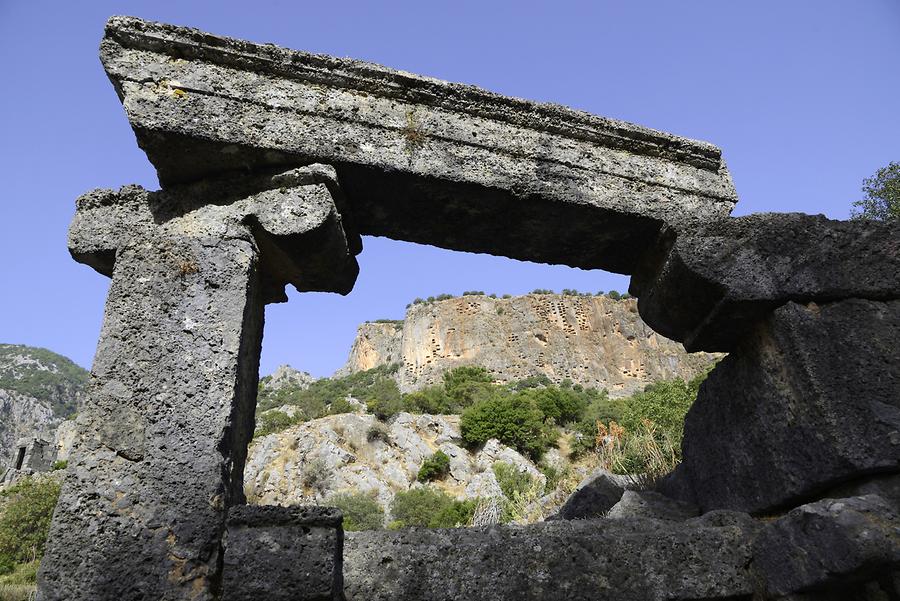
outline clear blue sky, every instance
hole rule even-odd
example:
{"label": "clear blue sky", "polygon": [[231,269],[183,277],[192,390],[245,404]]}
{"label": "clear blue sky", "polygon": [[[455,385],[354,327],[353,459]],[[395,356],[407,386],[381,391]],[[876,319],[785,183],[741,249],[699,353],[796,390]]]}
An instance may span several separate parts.
{"label": "clear blue sky", "polygon": [[[98,61],[97,50],[107,16],[129,14],[287,47],[363,59],[434,77],[478,85],[504,94],[558,103],[717,144],[722,147],[741,199],[735,214],[763,211],[801,211],[845,219],[863,178],[900,156],[900,1],[896,0],[685,0],[561,2],[495,1],[412,2],[160,1],[153,2],[0,0],[0,172],[2,187],[0,230],[0,341],[49,347],[89,367],[99,330],[108,280],[71,260],[66,249],[66,229],[78,195],[90,189],[136,183],[156,189],[155,173],[137,146],[120,105]],[[367,238],[357,288],[348,296],[292,293],[290,303],[267,307],[262,373],[283,362],[326,376],[344,361],[358,323],[375,318],[402,318],[405,305],[415,297],[471,289],[517,294],[540,288],[626,289],[627,278]]]}

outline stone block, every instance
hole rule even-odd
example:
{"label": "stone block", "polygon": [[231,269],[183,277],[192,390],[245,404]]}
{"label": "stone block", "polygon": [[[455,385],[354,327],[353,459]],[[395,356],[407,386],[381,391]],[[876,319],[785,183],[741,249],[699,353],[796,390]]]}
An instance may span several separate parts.
{"label": "stone block", "polygon": [[760,526],[746,515],[721,512],[679,523],[642,519],[555,521],[523,526],[498,526],[441,530],[415,529],[347,533],[343,566],[347,601],[383,601],[403,599],[438,601],[545,601],[552,598],[573,601],[659,601],[749,597],[754,588],[749,568],[753,539]]}
{"label": "stone block", "polygon": [[683,343],[688,351],[732,351],[758,320],[786,302],[829,302],[851,298],[887,301],[900,298],[900,224],[862,220],[834,221],[819,215],[765,213],[721,220],[696,231],[669,232],[661,237],[654,250],[648,253],[631,281],[630,292],[639,298],[638,306],[642,318],[657,332]]}
{"label": "stone block", "polygon": [[720,362],[701,387],[698,398],[686,416],[683,446],[684,461],[674,475],[662,483],[661,492],[697,503],[704,510],[720,508],[758,513],[798,505],[842,483],[880,472],[896,471],[900,460],[900,327],[900,301],[884,302],[848,300],[823,305],[788,303],[763,320],[733,353]]}
{"label": "stone block", "polygon": [[223,584],[223,601],[247,601],[261,599],[268,601],[341,601],[343,597],[343,573],[342,569],[343,547],[342,515],[338,509],[319,507],[235,506],[229,512],[224,543]]}
{"label": "stone block", "polygon": [[513,258],[629,273],[636,257],[654,238],[663,222],[686,230],[729,214],[737,198],[719,149],[712,145],[562,107],[501,96],[474,87],[440,81],[355,60],[318,55],[216,36],[191,29],[117,16],[108,21],[100,55],[140,144],[157,170],[163,186],[200,179],[222,172],[322,162],[336,166],[361,232],[459,250],[506,255]]}

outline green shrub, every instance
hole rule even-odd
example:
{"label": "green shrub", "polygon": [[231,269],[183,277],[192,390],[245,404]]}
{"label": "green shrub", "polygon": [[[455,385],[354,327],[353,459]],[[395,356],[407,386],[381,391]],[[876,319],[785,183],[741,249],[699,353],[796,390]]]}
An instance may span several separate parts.
{"label": "green shrub", "polygon": [[476,501],[458,501],[448,494],[429,487],[422,487],[403,492],[399,492],[395,495],[391,508],[391,515],[393,520],[387,528],[392,529],[416,526],[434,528],[450,528],[469,523],[474,512]]}
{"label": "green shrub", "polygon": [[568,476],[570,470],[568,468],[558,469],[550,465],[544,464],[539,464],[538,467],[539,471],[545,476],[546,480],[544,491],[545,494],[555,491],[561,481]]}
{"label": "green shrub", "polygon": [[[15,565],[4,575],[0,577],[0,585],[33,585],[36,581],[36,576],[40,561],[36,560],[29,562]],[[0,600],[3,600],[2,596],[0,596]]]}
{"label": "green shrub", "polygon": [[260,414],[255,430],[254,437],[264,436],[270,434],[282,431],[294,425],[303,421],[302,415],[291,416],[282,411],[276,410],[270,410]]}
{"label": "green shrub", "polygon": [[67,468],[68,462],[67,460],[58,460],[53,463],[51,470],[54,471],[63,470]]}
{"label": "green shrub", "polygon": [[541,411],[546,418],[552,418],[556,424],[566,424],[576,421],[581,417],[588,405],[588,398],[581,391],[570,388],[544,387],[527,389],[519,393],[519,397],[531,400]]}
{"label": "green shrub", "polygon": [[429,386],[403,396],[403,405],[405,410],[413,413],[436,414],[447,414],[451,413],[451,402],[442,385]]}
{"label": "green shrub", "polygon": [[343,527],[345,531],[376,530],[383,528],[385,514],[384,510],[372,494],[360,493],[341,493],[330,498],[327,504],[341,509],[344,515]]}
{"label": "green shrub", "polygon": [[52,515],[59,496],[60,486],[54,479],[46,478],[26,477],[14,485],[0,492],[0,496],[5,500],[0,519],[0,564],[7,566],[35,561],[42,557]]}
{"label": "green shrub", "polygon": [[453,412],[457,413],[470,406],[477,400],[489,394],[494,379],[485,368],[478,366],[462,366],[446,371],[443,375],[443,382],[444,390],[448,398],[450,407]]}
{"label": "green shrub", "polygon": [[472,446],[482,444],[493,437],[506,445],[511,446],[534,459],[538,459],[542,454],[558,436],[558,431],[544,423],[544,415],[531,400],[514,394],[506,393],[493,396],[477,402],[462,413],[460,425],[463,441]]}
{"label": "green shrub", "polygon": [[534,484],[534,479],[528,472],[519,470],[515,465],[504,462],[495,462],[492,466],[492,470],[496,477],[497,481],[504,496],[509,499],[513,499],[516,493],[522,494],[529,490]]}
{"label": "green shrub", "polygon": [[448,475],[450,471],[450,457],[443,452],[439,450],[430,457],[426,458],[418,472],[417,479],[420,482],[427,482],[435,480],[442,479]]}

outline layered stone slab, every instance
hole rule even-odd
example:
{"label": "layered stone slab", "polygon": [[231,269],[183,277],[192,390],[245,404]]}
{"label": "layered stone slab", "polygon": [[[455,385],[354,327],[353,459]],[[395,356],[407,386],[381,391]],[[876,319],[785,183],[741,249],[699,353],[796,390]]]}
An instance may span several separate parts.
{"label": "layered stone slab", "polygon": [[775,308],[789,302],[830,302],[843,299],[860,298],[886,301],[900,298],[900,225],[887,222],[830,220],[821,215],[763,213],[721,220],[696,231],[665,233],[647,255],[631,281],[630,292],[639,297],[640,316],[657,332],[683,343],[688,351],[732,351],[757,321],[764,318]]}
{"label": "layered stone slab", "polygon": [[100,54],[140,144],[156,167],[163,185],[196,180],[217,172],[319,161],[334,165],[347,192],[361,232],[469,251],[627,273],[664,222],[685,231],[729,214],[737,196],[718,147],[562,107],[501,96],[470,86],[448,83],[353,60],[311,54],[210,35],[201,31],[115,16],[108,23]]}
{"label": "layered stone slab", "polygon": [[40,600],[215,600],[221,597],[221,541],[228,507],[244,502],[242,475],[248,442],[252,438],[265,300],[279,300],[286,280],[301,289],[347,291],[356,275],[354,253],[327,185],[314,182],[317,168],[270,176],[219,181],[154,193],[135,187],[90,192],[79,199],[70,232],[69,247],[74,257],[112,276],[87,401],[78,416],[79,438],[73,450],[38,578]]}
{"label": "layered stone slab", "polygon": [[706,380],[685,420],[682,465],[660,485],[662,492],[696,503],[705,511],[721,508],[759,513],[797,505],[844,483],[878,473],[897,472],[900,467],[900,330],[900,301],[882,302],[854,299],[821,305],[788,303],[763,320],[733,353],[721,361]]}
{"label": "layered stone slab", "polygon": [[343,536],[341,512],[335,508],[291,506],[235,506],[229,511],[224,546],[223,581],[224,601],[245,601],[259,599],[271,601],[343,601]]}

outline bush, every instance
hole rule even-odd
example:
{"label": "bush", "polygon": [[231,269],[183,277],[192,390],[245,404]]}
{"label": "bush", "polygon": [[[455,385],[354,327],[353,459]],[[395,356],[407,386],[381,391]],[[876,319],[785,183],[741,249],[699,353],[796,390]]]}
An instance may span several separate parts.
{"label": "bush", "polygon": [[253,437],[263,436],[285,430],[291,426],[304,421],[301,415],[291,416],[282,411],[276,410],[270,410],[260,414]]}
{"label": "bush", "polygon": [[427,482],[435,480],[442,479],[448,475],[450,471],[450,457],[440,450],[424,461],[418,472],[417,479],[420,482]]}
{"label": "bush", "polygon": [[588,405],[588,400],[582,391],[569,388],[545,387],[528,389],[519,393],[520,397],[532,400],[542,412],[546,418],[552,418],[556,424],[565,424],[576,421],[581,417]]}
{"label": "bush", "polygon": [[405,410],[413,413],[436,414],[447,414],[451,413],[451,406],[450,399],[444,390],[444,386],[429,386],[403,396],[403,406]]}
{"label": "bush", "polygon": [[517,493],[522,494],[529,490],[534,484],[534,479],[528,472],[519,470],[515,465],[504,462],[495,462],[492,466],[492,470],[496,477],[497,481],[504,496],[510,499],[514,498]]}
{"label": "bush", "polygon": [[513,447],[534,459],[538,459],[541,455],[557,437],[558,433],[544,423],[544,415],[531,400],[507,393],[496,395],[476,403],[462,413],[460,426],[463,440],[470,445],[480,445],[492,438]]}
{"label": "bush", "polygon": [[443,375],[443,386],[451,410],[455,413],[460,412],[467,407],[472,405],[477,399],[483,397],[491,389],[494,378],[485,368],[478,366],[462,366],[446,371]]}
{"label": "bush", "polygon": [[53,463],[51,470],[54,471],[63,470],[67,468],[68,462],[67,460],[58,460]]}
{"label": "bush", "polygon": [[389,525],[389,529],[418,526],[433,528],[449,528],[466,525],[470,522],[475,509],[476,500],[458,501],[446,493],[427,487],[422,487],[403,492],[399,492],[395,495],[391,508],[391,514],[393,521]]}
{"label": "bush", "polygon": [[1,492],[0,496],[6,500],[0,517],[0,564],[7,566],[40,560],[43,554],[53,512],[59,496],[60,486],[54,479],[27,477]]}
{"label": "bush", "polygon": [[372,494],[360,493],[342,493],[331,497],[327,504],[341,509],[344,515],[343,527],[345,531],[376,530],[383,528],[385,514],[384,510]]}

